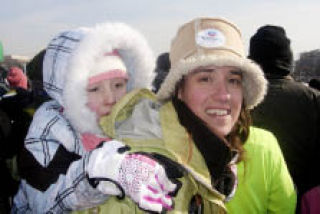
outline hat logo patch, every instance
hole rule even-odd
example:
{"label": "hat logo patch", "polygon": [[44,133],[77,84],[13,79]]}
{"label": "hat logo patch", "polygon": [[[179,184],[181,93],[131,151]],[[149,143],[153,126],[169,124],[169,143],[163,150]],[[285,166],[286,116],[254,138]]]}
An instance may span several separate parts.
{"label": "hat logo patch", "polygon": [[203,47],[210,48],[223,46],[225,43],[225,38],[224,34],[220,31],[216,29],[210,28],[212,29],[206,29],[198,32],[196,36],[196,44]]}

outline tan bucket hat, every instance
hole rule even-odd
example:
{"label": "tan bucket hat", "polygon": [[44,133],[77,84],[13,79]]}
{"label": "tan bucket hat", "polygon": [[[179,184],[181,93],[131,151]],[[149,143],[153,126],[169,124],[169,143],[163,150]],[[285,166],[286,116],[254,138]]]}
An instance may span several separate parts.
{"label": "tan bucket hat", "polygon": [[159,100],[164,101],[170,99],[173,95],[177,83],[192,70],[200,66],[207,66],[211,65],[220,66],[233,66],[239,68],[243,73],[243,84],[245,105],[247,109],[251,109],[258,105],[263,99],[266,93],[267,87],[267,82],[262,71],[259,66],[249,59],[245,57],[243,44],[240,31],[233,23],[221,18],[197,18],[180,27],[175,38],[172,40],[170,53],[171,69],[163,83],[157,94]]}

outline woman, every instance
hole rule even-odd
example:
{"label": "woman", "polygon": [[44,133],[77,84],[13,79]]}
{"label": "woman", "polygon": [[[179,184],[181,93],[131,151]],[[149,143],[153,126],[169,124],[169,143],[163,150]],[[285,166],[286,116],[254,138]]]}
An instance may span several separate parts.
{"label": "woman", "polygon": [[[156,98],[153,94],[146,90],[131,92],[115,105],[111,115],[102,119],[101,124],[104,131],[109,135],[126,142],[134,150],[160,154],[170,158],[179,164],[184,170],[184,176],[180,179],[182,186],[175,199],[175,206],[171,213],[222,213],[226,211],[224,203],[232,197],[237,181],[235,176],[237,171],[236,162],[243,162],[244,157],[244,150],[243,145],[248,138],[252,141],[264,141],[264,136],[268,141],[264,143],[277,147],[277,143],[273,136],[268,132],[250,127],[250,119],[248,111],[260,103],[265,95],[267,83],[260,68],[255,64],[244,57],[244,50],[239,29],[227,20],[216,18],[199,18],[187,23],[180,27],[176,36],[172,42],[170,52],[171,70],[161,86]],[[287,193],[281,195],[282,203],[292,204],[295,198],[292,182],[285,165],[281,153],[276,153],[276,157],[280,156],[280,161],[277,168],[285,175],[284,179],[287,184]],[[124,212],[130,210],[137,210],[132,202],[128,199],[120,204],[116,199],[99,207],[100,211]],[[263,168],[264,172],[270,172],[273,170]],[[268,212],[267,205],[265,208],[262,213]],[[269,195],[263,197],[268,200]],[[268,161],[273,161],[269,157]],[[249,187],[253,189],[258,187]]]}

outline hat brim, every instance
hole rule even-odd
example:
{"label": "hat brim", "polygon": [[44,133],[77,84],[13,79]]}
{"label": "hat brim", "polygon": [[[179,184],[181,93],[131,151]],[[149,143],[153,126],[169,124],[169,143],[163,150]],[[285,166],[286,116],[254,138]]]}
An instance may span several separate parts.
{"label": "hat brim", "polygon": [[157,94],[157,96],[160,101],[164,101],[170,99],[173,95],[176,85],[182,78],[182,77],[187,75],[194,69],[201,66],[208,66],[212,65],[217,66],[230,66],[239,68],[243,73],[243,78],[242,83],[244,91],[244,97],[245,107],[248,109],[252,109],[260,103],[263,99],[266,93],[267,89],[267,81],[264,76],[264,74],[260,67],[255,63],[249,59],[243,58],[242,57],[221,55],[220,56],[214,55],[202,55],[198,56],[193,56],[186,59],[182,59],[171,68],[167,76]]}

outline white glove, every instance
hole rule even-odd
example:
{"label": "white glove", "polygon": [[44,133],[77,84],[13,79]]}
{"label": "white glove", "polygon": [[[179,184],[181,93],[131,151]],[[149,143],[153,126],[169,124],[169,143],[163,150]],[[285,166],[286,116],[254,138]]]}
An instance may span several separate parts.
{"label": "white glove", "polygon": [[119,141],[113,140],[112,141],[104,142],[101,147],[92,151],[86,169],[90,181],[97,184],[92,184],[104,194],[115,195],[120,197],[124,197],[124,194],[130,197],[133,201],[137,203],[139,207],[145,210],[161,213],[164,210],[171,210],[173,207],[173,200],[169,193],[174,193],[177,189],[177,184],[170,181],[162,165],[147,155],[138,153],[128,153],[129,148]]}

